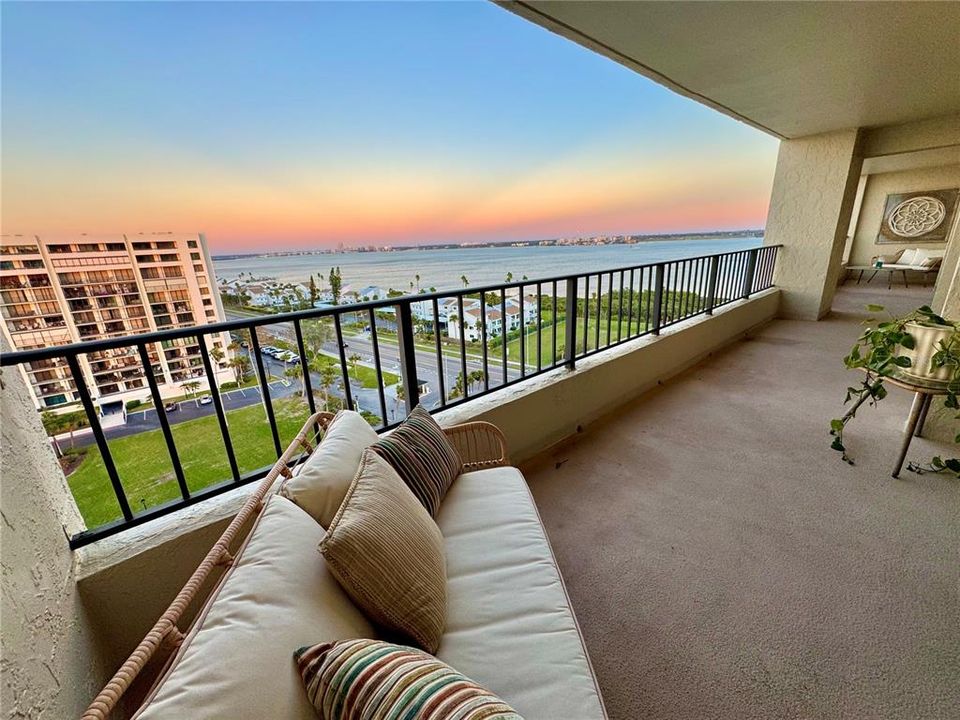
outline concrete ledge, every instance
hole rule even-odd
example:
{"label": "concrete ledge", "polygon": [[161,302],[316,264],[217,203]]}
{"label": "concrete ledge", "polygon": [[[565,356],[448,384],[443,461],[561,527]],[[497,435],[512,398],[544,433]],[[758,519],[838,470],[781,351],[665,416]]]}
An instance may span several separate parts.
{"label": "concrete ledge", "polygon": [[[646,336],[579,361],[575,370],[560,368],[436,415],[443,426],[480,419],[495,423],[506,434],[513,464],[519,464],[574,435],[593,422],[776,317],[781,293],[773,288],[744,301],[738,301],[717,310],[713,316],[696,317],[665,329],[660,336]],[[108,667],[117,667],[147,632],[197,566],[257,483],[251,484],[78,550],[74,559],[80,593],[101,636],[108,646]]]}
{"label": "concrete ledge", "polygon": [[716,311],[714,315],[696,317],[665,329],[660,336],[646,336],[578,361],[575,370],[560,368],[436,415],[441,424],[450,425],[473,420],[485,420],[498,426],[507,437],[512,463],[519,464],[580,432],[587,426],[655,386],[694,365],[702,359],[776,317],[779,309],[780,291],[774,287],[745,300],[732,303]]}

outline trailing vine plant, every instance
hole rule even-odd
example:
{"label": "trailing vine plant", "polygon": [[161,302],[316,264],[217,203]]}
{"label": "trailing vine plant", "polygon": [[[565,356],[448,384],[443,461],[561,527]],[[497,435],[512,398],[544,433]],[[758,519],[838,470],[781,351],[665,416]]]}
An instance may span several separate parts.
{"label": "trailing vine plant", "polygon": [[[960,325],[942,318],[928,306],[923,306],[906,315],[878,322],[874,317],[863,323],[867,326],[843,361],[847,368],[864,370],[864,378],[858,385],[846,388],[845,404],[853,403],[842,417],[830,421],[830,433],[833,438],[831,448],[842,453],[843,460],[853,466],[854,460],[848,456],[844,442],[844,429],[863,405],[875,406],[888,395],[883,379],[893,376],[898,370],[911,367],[911,358],[900,353],[901,349],[915,349],[915,338],[905,329],[908,323],[953,327],[954,331],[945,339],[940,341],[931,359],[930,372],[943,368],[949,368],[944,407],[956,411],[960,410],[958,399],[960,392]],[[943,458],[937,455],[926,467],[911,462],[907,469],[917,472],[948,472],[960,478],[960,458]],[[873,313],[884,312],[884,306],[868,305],[867,310]],[[954,438],[954,443],[960,443],[960,432]]]}

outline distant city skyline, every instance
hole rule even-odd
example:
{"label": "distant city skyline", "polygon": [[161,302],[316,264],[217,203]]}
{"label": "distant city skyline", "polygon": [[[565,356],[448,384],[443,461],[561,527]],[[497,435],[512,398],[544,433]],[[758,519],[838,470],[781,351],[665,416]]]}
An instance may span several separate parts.
{"label": "distant city skyline", "polygon": [[362,245],[529,240],[567,236],[690,232],[764,227],[778,141],[672,92],[613,62],[486,3],[2,3],[3,232],[39,234],[159,231],[204,232],[215,253],[290,250]]}

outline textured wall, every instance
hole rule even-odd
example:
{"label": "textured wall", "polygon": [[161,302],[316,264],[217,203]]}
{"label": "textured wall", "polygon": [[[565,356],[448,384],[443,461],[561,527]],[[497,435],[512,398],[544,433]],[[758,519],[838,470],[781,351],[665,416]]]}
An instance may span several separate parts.
{"label": "textured wall", "polygon": [[[936,286],[932,307],[945,317],[960,322],[960,217],[956,222]],[[924,436],[945,442],[951,442],[960,431],[960,421],[956,417],[957,412],[943,407],[942,399],[936,398],[930,409],[924,428]],[[960,456],[960,446],[958,446],[955,456]]]}
{"label": "textured wall", "polygon": [[781,314],[785,318],[818,319],[829,312],[840,271],[840,262],[862,162],[858,152],[859,130],[846,130],[781,142],[772,191],[765,235],[765,244],[782,244],[775,275],[775,284],[782,289]]}
{"label": "textured wall", "polygon": [[2,566],[2,599],[0,603],[0,709],[4,718],[29,718],[33,720],[61,720],[78,716],[100,688],[103,676],[97,642],[79,598],[74,580],[72,554],[67,545],[64,526],[73,532],[82,527],[65,482],[20,374],[7,368],[1,375],[0,410],[2,441],[0,448],[0,559]]}
{"label": "textured wall", "polygon": [[941,148],[960,143],[960,115],[957,114],[896,125],[886,126],[863,130],[862,153],[865,158],[897,154],[932,148]]}
{"label": "textured wall", "polygon": [[849,257],[849,264],[857,265],[868,264],[875,255],[892,255],[902,249],[920,247],[933,250],[944,250],[945,243],[933,244],[929,243],[875,244],[882,221],[886,200],[888,194],[960,187],[960,165],[953,164],[937,168],[924,168],[872,175],[868,177]]}

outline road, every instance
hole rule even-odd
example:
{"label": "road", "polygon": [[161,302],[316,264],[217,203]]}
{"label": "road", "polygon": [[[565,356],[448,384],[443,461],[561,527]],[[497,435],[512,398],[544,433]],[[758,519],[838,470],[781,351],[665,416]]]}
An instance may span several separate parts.
{"label": "road", "polygon": [[[415,351],[418,379],[427,385],[427,392],[420,396],[420,402],[429,409],[440,405],[439,382],[440,369],[435,352],[419,349]],[[262,357],[272,401],[301,393],[300,379],[284,376],[290,365],[266,355]],[[104,434],[109,440],[160,428],[156,409],[129,412],[126,423],[104,428]],[[197,399],[180,402],[177,410],[167,413],[168,422],[172,425],[215,414],[214,404],[200,405]],[[260,388],[256,385],[222,393],[224,410],[235,410],[262,402]],[[345,337],[344,350],[347,355],[358,354],[362,365],[374,367],[373,343],[369,332]],[[351,386],[351,393],[357,408],[383,416],[377,388],[362,388],[356,381]],[[382,370],[400,374],[399,346],[390,338],[377,338]],[[453,387],[462,368],[461,359],[443,354],[441,364],[447,392]],[[384,403],[388,423],[403,417],[403,403],[397,400],[395,387],[389,386],[384,389]],[[295,345],[294,330],[289,323],[275,323],[264,326],[268,333]],[[83,447],[94,444],[92,433],[88,430],[75,432],[72,441],[65,435],[59,438],[64,446]],[[501,359],[490,357],[488,363],[491,388],[497,387],[503,380],[503,368]],[[468,354],[467,373],[483,369],[482,358]],[[507,376],[511,380],[520,376],[519,363],[509,362]],[[339,358],[337,343],[333,341],[324,344],[322,351]],[[343,400],[345,395],[341,382],[330,389],[330,394]],[[311,385],[316,394],[322,386],[318,374],[311,371]],[[227,311],[228,320],[250,317]],[[479,386],[474,385],[475,392],[479,392]]]}
{"label": "road", "polygon": [[[439,382],[440,370],[435,352],[417,348],[415,352],[418,379],[427,384],[428,392],[420,396],[420,401],[426,407],[431,408],[440,405]],[[355,353],[360,355],[363,364],[374,367],[374,356],[372,339],[369,333],[344,336],[345,352],[348,356]],[[399,346],[392,339],[378,338],[378,343],[382,369],[400,374]],[[453,387],[462,368],[461,358],[442,355],[443,375],[447,392]],[[263,326],[267,332],[290,343],[295,343],[295,335],[291,323],[273,323]],[[499,386],[503,380],[503,368],[501,359],[492,357],[487,361],[491,387]],[[373,389],[365,392],[358,397],[364,409],[380,414],[378,393]],[[472,355],[467,356],[467,373],[483,369],[482,358]],[[519,363],[511,362],[508,366],[507,378],[511,380],[520,376]],[[323,350],[334,357],[339,357],[336,340],[324,344]],[[227,319],[245,319],[250,317],[227,310]],[[391,420],[393,414],[388,400],[387,412]]]}

